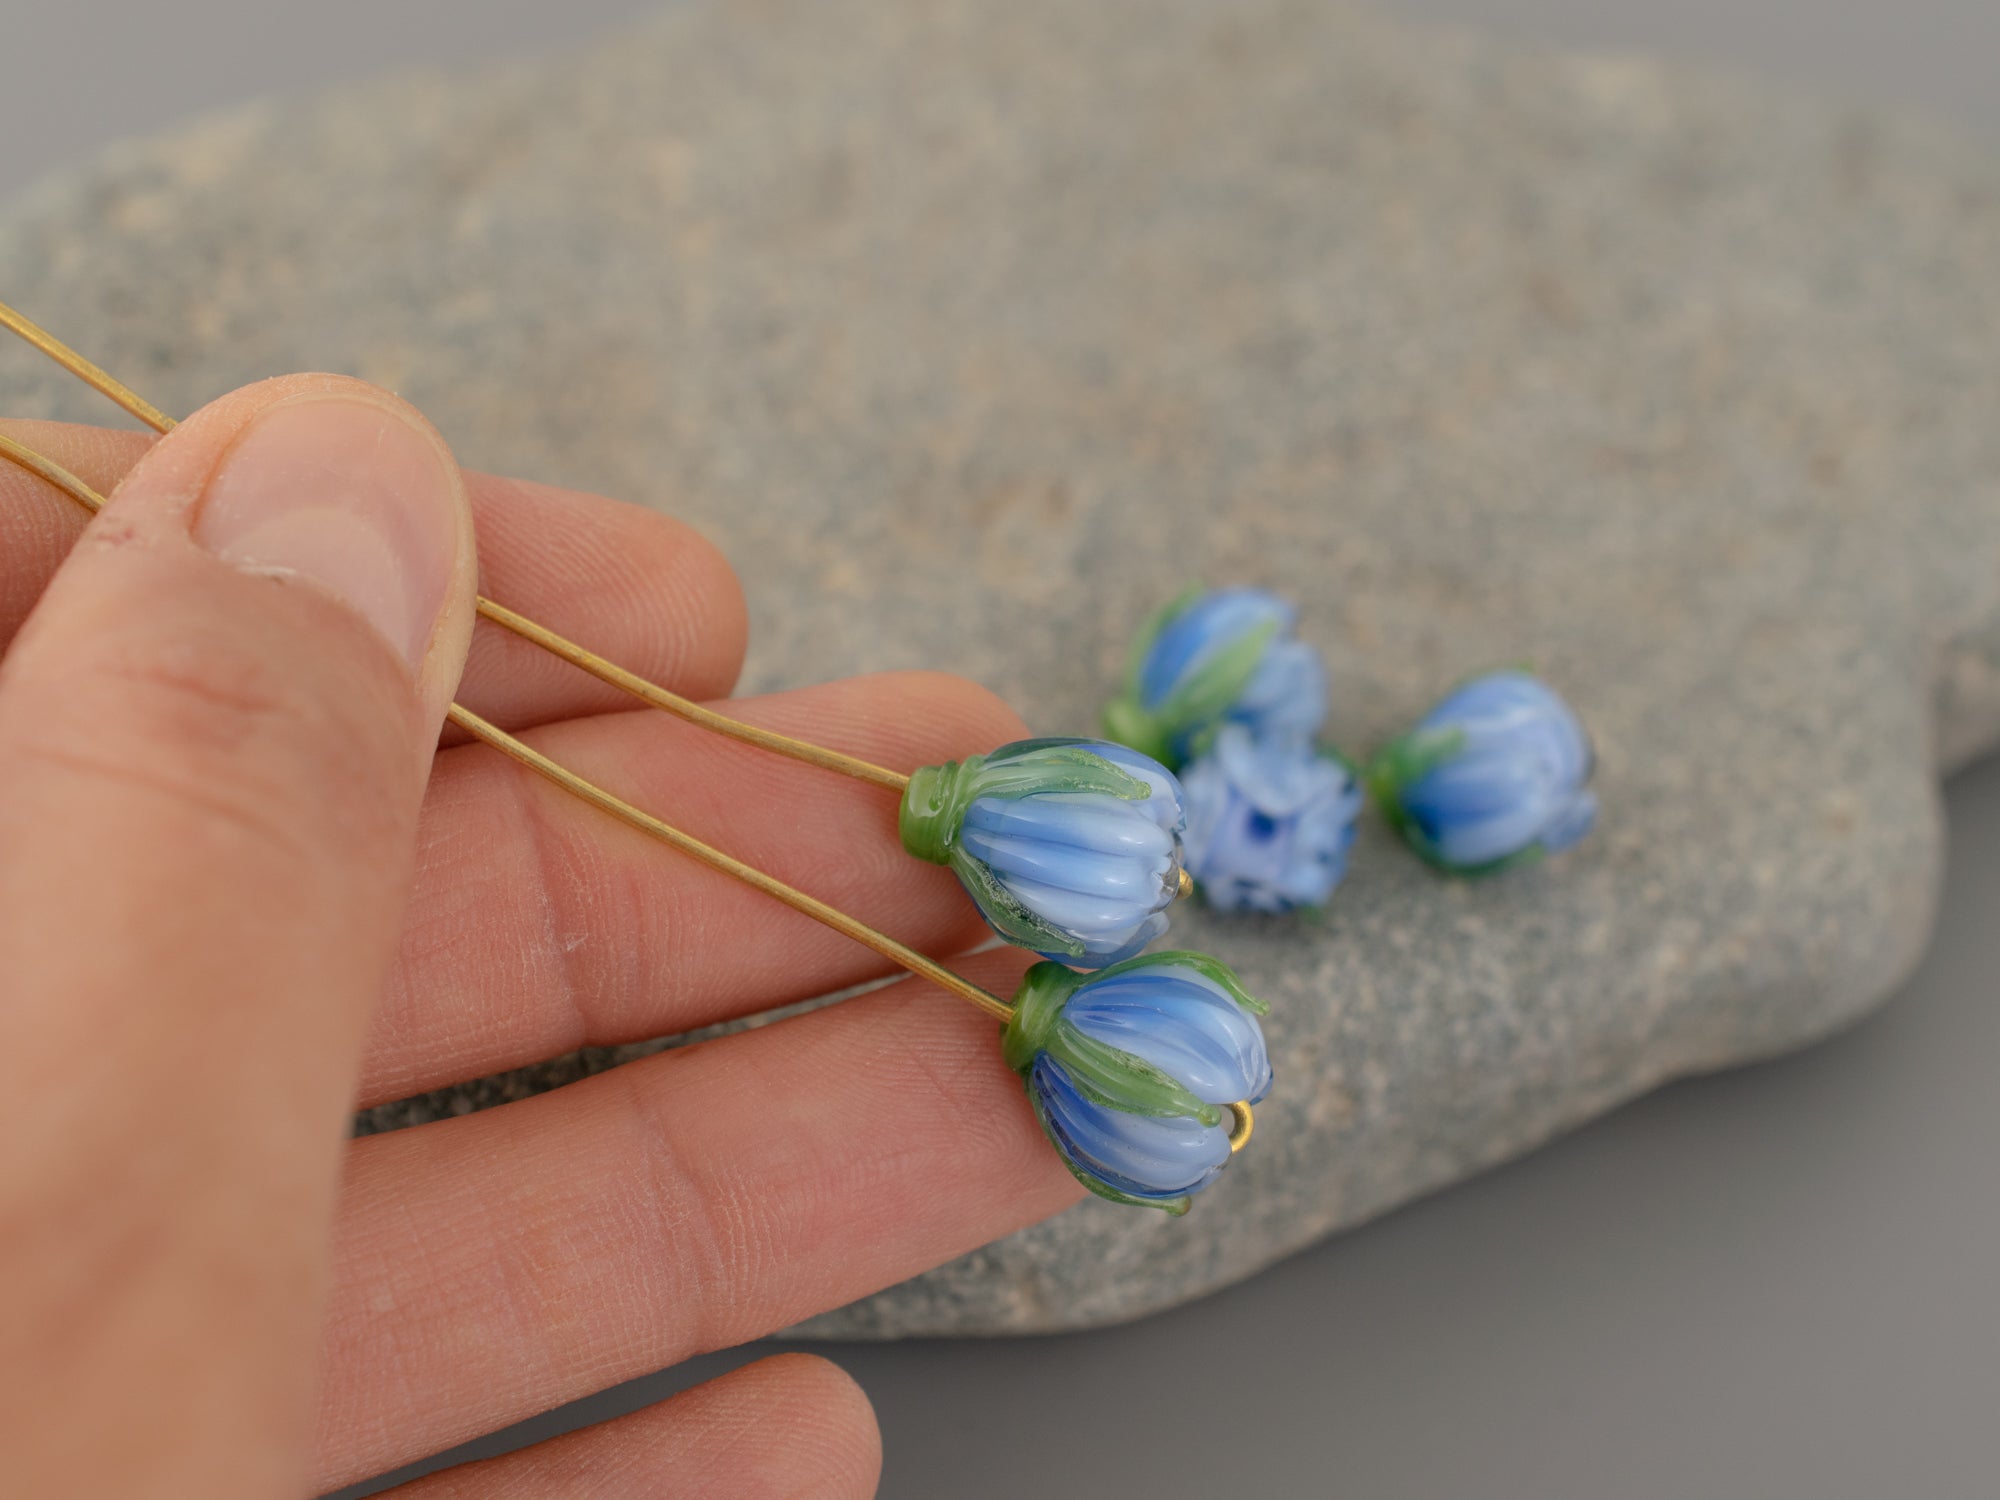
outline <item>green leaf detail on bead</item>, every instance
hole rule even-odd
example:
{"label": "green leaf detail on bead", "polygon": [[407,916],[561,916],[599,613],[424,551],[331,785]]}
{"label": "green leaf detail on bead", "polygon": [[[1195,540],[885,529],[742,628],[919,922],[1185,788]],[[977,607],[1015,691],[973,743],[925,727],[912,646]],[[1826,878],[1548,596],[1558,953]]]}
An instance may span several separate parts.
{"label": "green leaf detail on bead", "polygon": [[1078,937],[1063,932],[1024,905],[982,862],[965,853],[958,840],[967,811],[981,797],[1008,800],[1043,794],[1092,794],[1141,803],[1153,794],[1150,784],[1083,746],[1056,741],[1026,741],[986,756],[920,768],[912,774],[898,812],[899,834],[906,849],[917,857],[950,867],[966,885],[992,925],[1008,942],[1042,953],[1082,957],[1087,947]]}
{"label": "green leaf detail on bead", "polygon": [[1146,661],[1159,637],[1169,625],[1187,611],[1207,591],[1199,581],[1187,584],[1180,593],[1156,610],[1144,623],[1128,652],[1125,680],[1126,692],[1135,702],[1140,695],[1140,685]]}
{"label": "green leaf detail on bead", "polygon": [[1102,712],[1102,721],[1106,736],[1112,741],[1125,745],[1165,765],[1172,765],[1172,747],[1161,723],[1140,706],[1136,697],[1123,697],[1107,701]]}
{"label": "green leaf detail on bead", "polygon": [[[1144,664],[1160,634],[1205,592],[1199,585],[1193,585],[1151,618],[1136,639],[1128,661],[1124,696],[1105,704],[1103,719],[1108,736],[1174,768],[1205,753],[1222,719],[1236,703],[1281,627],[1276,620],[1229,643],[1203,660],[1167,698],[1151,709],[1144,707],[1141,686]],[[1186,756],[1176,755],[1175,740],[1191,733]]]}
{"label": "green leaf detail on bead", "polygon": [[1241,1008],[1260,1017],[1269,1014],[1269,1005],[1247,991],[1233,970],[1213,956],[1193,950],[1164,950],[1137,956],[1107,968],[1090,977],[1100,980],[1141,969],[1170,965],[1190,969],[1216,984]]}
{"label": "green leaf detail on bead", "polygon": [[986,865],[954,844],[948,851],[945,862],[969,889],[990,925],[1011,944],[1039,953],[1057,953],[1081,958],[1086,946],[1078,939],[1062,932],[1022,904]]}
{"label": "green leaf detail on bead", "polygon": [[985,797],[1008,799],[1043,793],[1088,793],[1111,796],[1124,801],[1144,801],[1153,791],[1148,783],[1082,745],[1029,741],[986,757],[972,774],[973,786],[967,802]]}
{"label": "green leaf detail on bead", "polygon": [[1105,795],[1124,801],[1144,802],[1153,792],[1149,784],[1084,746],[1052,741],[1028,741],[985,756],[920,768],[913,773],[898,810],[899,835],[907,851],[934,864],[952,864],[965,814],[975,800],[986,797],[1009,800],[1045,793]]}
{"label": "green leaf detail on bead", "polygon": [[1463,751],[1466,737],[1462,729],[1412,731],[1389,743],[1370,760],[1363,773],[1364,786],[1384,817],[1412,849],[1438,868],[1446,868],[1421,830],[1404,810],[1400,792]]}
{"label": "green leaf detail on bead", "polygon": [[1206,1104],[1166,1073],[1134,1055],[1089,1037],[1066,1021],[1059,1024],[1045,1051],[1065,1068],[1076,1088],[1094,1103],[1123,1113],[1157,1118],[1180,1117],[1192,1118],[1209,1127],[1220,1124],[1227,1113],[1217,1106]]}
{"label": "green leaf detail on bead", "polygon": [[1106,703],[1101,714],[1108,737],[1154,759],[1172,765],[1171,733],[1163,717],[1142,707],[1141,681],[1145,662],[1160,634],[1204,594],[1202,584],[1191,583],[1177,596],[1155,611],[1147,620],[1134,639],[1128,653],[1123,696]]}
{"label": "green leaf detail on bead", "polygon": [[1210,955],[1193,951],[1182,951],[1177,953],[1169,952],[1152,956],[1156,958],[1176,958],[1185,966],[1191,968],[1222,988],[1239,1007],[1260,1018],[1269,1014],[1269,1004],[1248,992],[1232,969]]}
{"label": "green leaf detail on bead", "polygon": [[1461,728],[1412,731],[1389,744],[1370,761],[1363,775],[1364,784],[1384,817],[1419,858],[1439,872],[1461,878],[1478,879],[1529,864],[1544,856],[1540,844],[1531,845],[1496,860],[1473,866],[1455,864],[1443,858],[1435,846],[1403,808],[1401,791],[1462,753],[1467,737]]}
{"label": "green leaf detail on bead", "polygon": [[1280,628],[1274,620],[1219,649],[1190,674],[1186,681],[1155,712],[1155,716],[1169,726],[1171,734],[1197,728],[1197,735],[1189,747],[1190,758],[1204,754],[1222,717],[1235,705]]}
{"label": "green leaf detail on bead", "polygon": [[1025,1077],[1039,1054],[1046,1053],[1062,1066],[1080,1091],[1097,1104],[1124,1113],[1155,1117],[1189,1117],[1209,1126],[1220,1124],[1226,1112],[1201,1100],[1171,1076],[1141,1058],[1088,1036],[1065,1019],[1064,1009],[1076,989],[1134,969],[1156,967],[1161,959],[1172,959],[1222,983],[1234,999],[1261,1014],[1261,1006],[1245,994],[1227,967],[1198,953],[1144,955],[1093,974],[1078,973],[1053,962],[1037,963],[1024,977],[1014,996],[1015,1014],[1003,1031],[1002,1051],[1009,1066]]}

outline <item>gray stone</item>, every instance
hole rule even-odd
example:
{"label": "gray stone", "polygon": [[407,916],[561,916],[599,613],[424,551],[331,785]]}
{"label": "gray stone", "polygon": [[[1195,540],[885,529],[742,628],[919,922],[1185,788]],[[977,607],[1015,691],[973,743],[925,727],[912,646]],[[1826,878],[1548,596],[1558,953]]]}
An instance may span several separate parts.
{"label": "gray stone", "polygon": [[[751,689],[928,664],[983,677],[1048,732],[1089,727],[1135,622],[1190,575],[1263,582],[1297,596],[1337,683],[1332,738],[1355,751],[1388,737],[1458,675],[1497,660],[1532,660],[1580,706],[1601,744],[1602,829],[1575,855],[1483,884],[1441,883],[1371,826],[1324,921],[1226,921],[1184,913],[1178,936],[1225,956],[1268,998],[1279,1080],[1254,1146],[1184,1222],[1092,1204],[812,1325],[823,1334],[994,1332],[1078,1326],[1143,1313],[1228,1283],[1317,1238],[1521,1152],[1671,1077],[1795,1049],[1868,1011],[1908,972],[1927,938],[1941,859],[1937,778],[2000,738],[2000,167],[1943,133],[1637,62],[1548,56],[1293,0],[771,0],[689,5],[584,56],[459,79],[411,77],[231,116],[42,186],[0,222],[10,293],[172,409],[275,370],[340,367],[400,388],[433,413],[470,463],[645,499],[696,519],[736,558],[754,606]],[[21,359],[6,361],[0,407],[89,419],[102,408]]]}

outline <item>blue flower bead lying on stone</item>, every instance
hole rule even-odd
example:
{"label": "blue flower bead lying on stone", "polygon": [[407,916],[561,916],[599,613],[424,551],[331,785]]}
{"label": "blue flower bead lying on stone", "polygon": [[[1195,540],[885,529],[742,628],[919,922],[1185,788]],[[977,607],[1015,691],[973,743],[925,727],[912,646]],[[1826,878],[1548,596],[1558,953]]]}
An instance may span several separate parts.
{"label": "blue flower bead lying on stone", "polygon": [[1255,1104],[1268,1094],[1273,1077],[1258,1017],[1267,1007],[1246,993],[1229,968],[1202,954],[1165,952],[1133,959],[1089,976],[1046,963],[1031,968],[1015,997],[1016,1012],[1002,1034],[1005,1059],[1024,1079],[1039,1122],[1075,1176],[1100,1197],[1127,1204],[1157,1207],[1177,1216],[1188,1211],[1190,1197],[1215,1179],[1247,1135],[1248,1111],[1239,1117],[1230,1106]]}
{"label": "blue flower bead lying on stone", "polygon": [[1296,611],[1288,602],[1262,589],[1234,588],[1182,596],[1152,621],[1135,646],[1124,695],[1105,706],[1105,725],[1110,736],[1176,769],[1203,751],[1222,722],[1240,723],[1260,736],[1310,742],[1328,711],[1326,676],[1318,653],[1294,634]]}
{"label": "blue flower bead lying on stone", "polygon": [[1587,834],[1595,822],[1597,801],[1589,786],[1595,757],[1580,719],[1553,690],[1528,673],[1508,670],[1475,679],[1452,692],[1411,731],[1381,753],[1368,769],[1369,789],[1412,847],[1433,863],[1456,874],[1479,875],[1570,846]]}
{"label": "blue flower bead lying on stone", "polygon": [[1210,752],[1182,771],[1182,781],[1187,810],[1186,865],[1205,901],[1217,910],[1277,913],[1323,905],[1345,873],[1363,795],[1346,764],[1297,741],[1257,739],[1239,724],[1223,726]]}
{"label": "blue flower bead lying on stone", "polygon": [[899,819],[902,839],[909,852],[952,869],[992,926],[1008,941],[1074,967],[1094,970],[1126,960],[1167,930],[1167,908],[1181,892],[1184,818],[1181,785],[1164,767],[1127,747],[1097,741],[1046,739],[1016,742],[985,756],[917,770],[905,794]]}

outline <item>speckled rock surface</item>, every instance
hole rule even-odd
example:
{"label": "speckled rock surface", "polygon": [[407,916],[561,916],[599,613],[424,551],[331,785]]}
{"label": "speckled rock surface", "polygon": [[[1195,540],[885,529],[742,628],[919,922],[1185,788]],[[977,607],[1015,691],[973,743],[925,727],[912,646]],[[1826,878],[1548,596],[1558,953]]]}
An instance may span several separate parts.
{"label": "speckled rock surface", "polygon": [[[1498,660],[1532,660],[1579,704],[1601,743],[1602,829],[1574,856],[1481,885],[1439,883],[1371,826],[1323,923],[1184,919],[1178,935],[1227,957],[1268,998],[1279,1081],[1252,1150],[1184,1222],[1092,1205],[811,1325],[857,1335],[1042,1330],[1134,1316],[1227,1283],[1316,1238],[1516,1154],[1670,1077],[1801,1046],[1883,1000],[1924,945],[1940,862],[1937,777],[2000,739],[2000,169],[1987,151],[1930,131],[1635,62],[1554,58],[1291,0],[771,0],[687,5],[589,55],[460,79],[405,79],[224,119],[44,186],[0,215],[8,293],[172,408],[279,369],[344,368],[400,388],[435,415],[468,462],[672,505],[724,542],[751,594],[754,689],[879,668],[939,664],[986,679],[1049,732],[1089,727],[1134,622],[1192,572],[1290,591],[1335,673],[1334,739],[1361,751],[1401,726],[1456,676]],[[90,397],[9,360],[0,407],[95,418]],[[393,1123],[572,1075],[603,1055],[378,1116]]]}

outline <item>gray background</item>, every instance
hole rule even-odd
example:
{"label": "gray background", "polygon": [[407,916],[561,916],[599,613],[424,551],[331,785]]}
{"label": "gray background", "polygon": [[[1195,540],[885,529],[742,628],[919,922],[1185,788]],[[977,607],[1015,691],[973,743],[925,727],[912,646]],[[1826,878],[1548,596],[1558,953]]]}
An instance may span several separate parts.
{"label": "gray background", "polygon": [[[1948,791],[1954,848],[1936,950],[1896,1004],[1853,1032],[1795,1059],[1672,1087],[1521,1162],[1322,1247],[1218,1298],[1128,1328],[1037,1341],[818,1347],[855,1373],[878,1405],[888,1453],[883,1494],[893,1496],[1260,1495],[1926,1497],[2000,1494],[2000,1302],[1991,1283],[2000,1237],[1991,1165],[2000,1142],[2000,1097],[1991,1085],[2000,1014],[1990,1003],[2000,932],[1985,916],[2000,888],[2000,762],[1959,778]],[[236,100],[398,66],[454,63],[563,44],[650,7],[641,0],[354,0],[308,7],[246,0],[0,1],[9,59],[33,58],[0,94],[0,193],[122,134],[151,130]],[[1390,8],[1573,45],[1673,51],[1883,104],[1919,108],[2000,137],[2000,5],[1983,0],[1401,0]],[[647,1403],[766,1350],[695,1360],[477,1446],[484,1453]]]}

